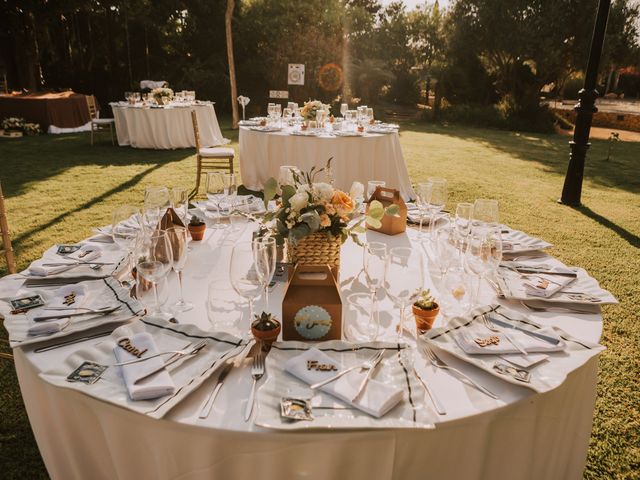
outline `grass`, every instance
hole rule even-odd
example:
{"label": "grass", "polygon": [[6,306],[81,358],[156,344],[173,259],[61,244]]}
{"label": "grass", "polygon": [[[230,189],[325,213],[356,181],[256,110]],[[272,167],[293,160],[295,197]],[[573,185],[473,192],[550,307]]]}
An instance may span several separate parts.
{"label": "grass", "polygon": [[[562,187],[568,156],[567,138],[553,135],[537,135],[462,127],[404,123],[400,139],[412,180],[416,182],[433,175],[448,178],[450,189],[449,205],[483,196],[500,200],[502,221],[554,243],[551,252],[568,264],[583,266],[620,300],[620,306],[603,308],[604,328],[602,342],[608,349],[601,354],[597,401],[588,460],[584,476],[588,479],[640,479],[640,325],[638,321],[640,272],[640,143],[616,143],[611,161],[605,161],[607,142],[595,140],[588,154],[583,193],[583,208],[570,208],[556,203]],[[20,268],[25,267],[54,242],[74,242],[89,235],[91,226],[110,223],[110,213],[116,205],[141,202],[145,185],[192,185],[195,160],[192,150],[168,151],[149,151],[113,147],[106,142],[91,148],[85,134],[0,140],[0,170]],[[0,363],[0,470],[5,478],[38,478],[47,477],[25,414],[15,374],[9,361]],[[223,127],[224,134],[237,145],[237,133]]]}

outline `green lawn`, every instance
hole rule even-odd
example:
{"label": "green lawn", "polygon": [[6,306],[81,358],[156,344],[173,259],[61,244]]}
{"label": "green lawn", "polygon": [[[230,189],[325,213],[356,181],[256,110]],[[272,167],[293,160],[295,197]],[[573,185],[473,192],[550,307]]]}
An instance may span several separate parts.
{"label": "green lawn", "polygon": [[[640,478],[640,324],[638,320],[640,271],[640,143],[616,143],[611,161],[605,161],[607,141],[594,141],[589,151],[583,193],[583,207],[574,209],[557,204],[568,159],[567,137],[528,134],[450,126],[445,127],[411,123],[402,125],[401,143],[413,182],[435,175],[449,179],[451,205],[481,197],[500,199],[502,221],[553,243],[552,253],[568,264],[583,266],[620,300],[620,306],[604,308],[604,334],[602,340],[607,349],[601,356],[597,404],[585,479]],[[192,151],[148,151],[114,147],[105,141],[92,148],[85,134],[0,140],[0,176],[7,201],[19,267],[25,267],[54,242],[73,242],[89,235],[92,226],[110,223],[110,213],[116,205],[141,202],[146,185],[193,185],[195,158]],[[23,408],[15,374],[9,361],[0,363],[0,470],[2,478],[37,478],[46,475]],[[237,149],[237,133],[225,128],[224,133]]]}

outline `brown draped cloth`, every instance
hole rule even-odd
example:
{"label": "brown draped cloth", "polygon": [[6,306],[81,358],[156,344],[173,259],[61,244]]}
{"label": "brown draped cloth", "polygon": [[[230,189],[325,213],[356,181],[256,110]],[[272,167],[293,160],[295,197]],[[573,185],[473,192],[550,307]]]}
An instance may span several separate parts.
{"label": "brown draped cloth", "polygon": [[27,123],[38,123],[43,131],[47,132],[49,126],[53,125],[60,128],[76,128],[89,123],[90,119],[85,95],[68,91],[59,93],[43,92],[24,94],[0,94],[0,120],[9,117],[23,117]]}

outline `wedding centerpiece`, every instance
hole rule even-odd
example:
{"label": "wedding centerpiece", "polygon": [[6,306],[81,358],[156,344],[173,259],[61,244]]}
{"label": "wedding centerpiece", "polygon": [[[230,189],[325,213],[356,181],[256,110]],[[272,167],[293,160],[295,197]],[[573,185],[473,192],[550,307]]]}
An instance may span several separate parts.
{"label": "wedding centerpiece", "polygon": [[309,121],[316,120],[316,113],[318,110],[322,110],[326,111],[328,117],[330,110],[330,105],[324,104],[318,100],[311,101],[306,102],[301,110],[301,115],[304,119]]}
{"label": "wedding centerpiece", "polygon": [[3,130],[10,131],[23,131],[25,125],[25,121],[23,118],[15,117],[9,117],[3,119],[1,125]]}
{"label": "wedding centerpiece", "polygon": [[319,174],[330,170],[331,158],[325,167],[318,169],[314,167],[308,172],[292,171],[292,184],[280,184],[272,177],[265,183],[264,194],[265,207],[276,196],[277,190],[282,191],[276,209],[266,214],[263,219],[263,227],[260,234],[274,236],[278,245],[287,245],[287,251],[290,262],[308,265],[327,265],[338,268],[340,261],[340,247],[349,237],[360,245],[358,234],[364,232],[363,223],[380,227],[383,215],[398,215],[398,206],[392,205],[386,208],[377,200],[370,203],[367,215],[358,221],[353,221],[358,214],[356,207],[356,198],[362,198],[364,188],[361,183],[355,181],[349,194],[335,188],[329,183],[315,181]]}
{"label": "wedding centerpiece", "polygon": [[174,98],[174,93],[172,89],[164,87],[160,87],[158,88],[154,88],[151,92],[151,94],[155,100],[159,105],[163,105],[165,102],[169,101]]}

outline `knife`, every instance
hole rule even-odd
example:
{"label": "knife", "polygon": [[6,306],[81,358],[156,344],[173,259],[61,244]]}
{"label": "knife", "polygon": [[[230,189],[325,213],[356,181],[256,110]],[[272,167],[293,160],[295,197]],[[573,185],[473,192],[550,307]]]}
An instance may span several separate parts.
{"label": "knife", "polygon": [[573,272],[563,272],[553,271],[549,270],[537,269],[533,267],[528,268],[526,267],[512,267],[519,273],[535,274],[544,275],[553,275],[564,276],[572,278],[577,278],[577,273]]}
{"label": "knife", "polygon": [[200,411],[198,416],[200,419],[204,419],[208,417],[210,413],[211,409],[220,390],[226,377],[233,367],[233,362],[226,364],[223,368],[218,377],[216,385],[212,391],[203,405]]}
{"label": "knife", "polygon": [[[547,342],[556,345],[561,342],[559,339],[543,334],[525,329],[508,322],[498,319],[493,315],[489,313],[486,317],[492,322],[502,327],[514,329]],[[501,313],[496,311],[499,315],[503,315]]]}
{"label": "knife", "polygon": [[446,409],[434,394],[420,375],[414,365],[413,369],[416,376],[424,388],[426,392],[432,401],[436,411],[440,415],[446,415]]}
{"label": "knife", "polygon": [[40,322],[49,320],[62,319],[72,317],[92,315],[99,316],[106,315],[112,313],[122,307],[118,306],[116,307],[98,312],[97,311],[89,312],[82,312],[66,314],[33,317],[33,322]]}
{"label": "knife", "polygon": [[149,378],[158,373],[164,370],[169,366],[173,364],[182,359],[191,358],[195,357],[207,344],[206,340],[202,340],[194,345],[192,349],[187,353],[178,356],[168,361],[161,366],[146,374],[140,377],[133,382],[134,385],[137,385],[144,380]]}

